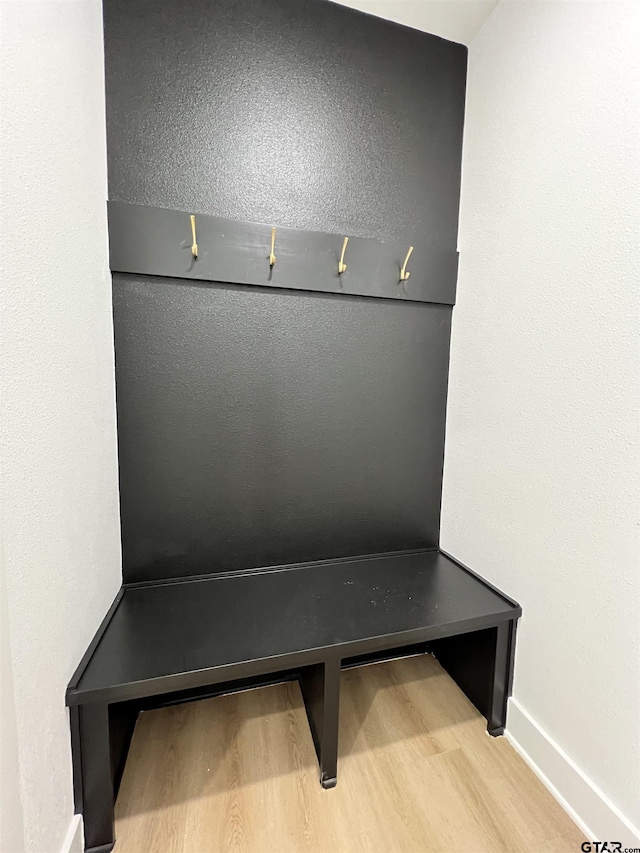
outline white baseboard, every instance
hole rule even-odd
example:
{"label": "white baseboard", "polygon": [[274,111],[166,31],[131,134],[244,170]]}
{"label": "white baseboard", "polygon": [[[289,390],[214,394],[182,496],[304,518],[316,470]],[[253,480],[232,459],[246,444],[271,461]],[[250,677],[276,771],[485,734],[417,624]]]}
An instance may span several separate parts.
{"label": "white baseboard", "polygon": [[71,822],[61,849],[61,853],[83,853],[84,847],[84,843],[82,816],[79,814],[75,814]]}
{"label": "white baseboard", "polygon": [[509,702],[505,735],[568,814],[591,841],[619,841],[623,847],[640,847],[640,830],[632,825],[616,807],[522,707],[513,697]]}

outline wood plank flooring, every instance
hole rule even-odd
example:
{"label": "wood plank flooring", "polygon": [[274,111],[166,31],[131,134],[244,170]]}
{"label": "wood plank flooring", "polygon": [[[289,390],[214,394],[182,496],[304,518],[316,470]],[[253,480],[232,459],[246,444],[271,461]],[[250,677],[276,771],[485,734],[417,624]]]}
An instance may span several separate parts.
{"label": "wood plank flooring", "polygon": [[343,672],[338,786],[326,792],[319,785],[317,763],[298,684],[289,683],[144,713],[139,717],[116,808],[117,853],[276,853],[318,851],[333,853],[441,853],[577,853],[585,838],[506,740],[487,736],[486,723],[432,656],[418,656]]}

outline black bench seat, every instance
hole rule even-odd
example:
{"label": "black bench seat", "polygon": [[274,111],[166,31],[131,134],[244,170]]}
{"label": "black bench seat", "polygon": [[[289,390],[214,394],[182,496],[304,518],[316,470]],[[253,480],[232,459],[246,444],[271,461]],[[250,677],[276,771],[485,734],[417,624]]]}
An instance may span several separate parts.
{"label": "black bench seat", "polygon": [[[123,586],[67,689],[67,703],[71,708],[77,795],[82,801],[88,850],[108,851],[113,844],[113,779],[110,748],[110,709],[114,704],[266,674],[297,670],[320,765],[320,777],[324,788],[336,784],[340,669],[360,656],[427,643],[487,718],[491,734],[502,734],[511,680],[515,625],[521,607],[467,569],[438,550],[331,561],[185,580]],[[461,636],[469,638],[463,648],[459,644]],[[469,665],[476,673],[469,679]]]}

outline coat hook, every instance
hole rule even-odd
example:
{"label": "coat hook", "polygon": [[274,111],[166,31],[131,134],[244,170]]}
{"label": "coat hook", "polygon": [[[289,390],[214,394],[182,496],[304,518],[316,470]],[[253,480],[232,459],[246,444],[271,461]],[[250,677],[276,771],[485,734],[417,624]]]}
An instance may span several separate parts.
{"label": "coat hook", "polygon": [[345,253],[349,239],[348,237],[345,237],[343,242],[342,251],[340,259],[338,266],[338,273],[342,274],[347,270],[347,266],[344,262]]}
{"label": "coat hook", "polygon": [[193,257],[196,258],[198,257],[198,250],[196,234],[196,230],[195,215],[190,216],[192,235],[192,244],[191,249]]}
{"label": "coat hook", "polygon": [[272,226],[271,239],[271,251],[269,257],[269,261],[270,267],[274,266],[276,261],[276,257],[274,253],[275,245],[276,232],[276,228]]}
{"label": "coat hook", "polygon": [[400,281],[405,281],[410,277],[410,272],[406,272],[406,267],[410,257],[413,251],[413,245],[409,249],[400,273]]}

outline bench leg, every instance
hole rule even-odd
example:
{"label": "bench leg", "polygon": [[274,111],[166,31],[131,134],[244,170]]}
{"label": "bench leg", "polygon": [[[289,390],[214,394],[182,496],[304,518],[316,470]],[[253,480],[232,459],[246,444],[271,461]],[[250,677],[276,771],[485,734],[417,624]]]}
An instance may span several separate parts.
{"label": "bench leg", "polygon": [[108,704],[102,703],[79,705],[70,709],[74,774],[75,803],[76,811],[83,814],[86,853],[109,853],[115,844],[114,800],[110,758],[109,723]]}
{"label": "bench leg", "polygon": [[493,683],[487,730],[491,736],[501,736],[504,732],[506,724],[507,703],[512,689],[515,647],[516,620],[510,620],[499,625],[497,629],[494,664]]}
{"label": "bench leg", "polygon": [[333,658],[324,663],[303,668],[300,678],[301,690],[310,727],[320,766],[320,781],[323,788],[328,789],[337,785],[337,768],[340,676],[340,658]]}

